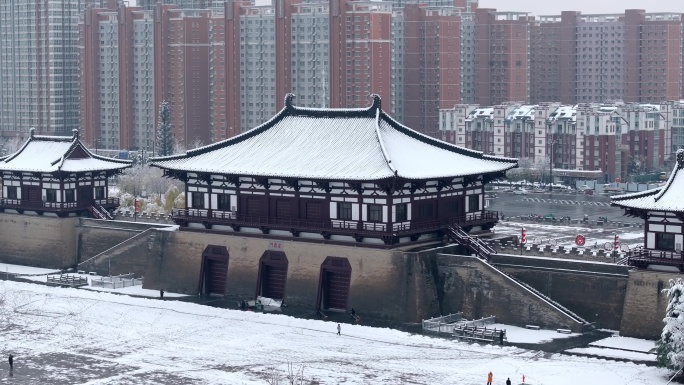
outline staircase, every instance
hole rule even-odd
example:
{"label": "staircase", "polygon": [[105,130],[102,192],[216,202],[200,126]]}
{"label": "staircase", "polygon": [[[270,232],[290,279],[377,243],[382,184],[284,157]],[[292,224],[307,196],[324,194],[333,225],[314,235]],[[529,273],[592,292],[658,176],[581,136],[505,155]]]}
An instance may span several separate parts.
{"label": "staircase", "polygon": [[449,225],[444,230],[446,236],[453,241],[461,245],[468,247],[472,253],[476,254],[481,259],[487,261],[489,260],[491,255],[497,253],[494,249],[478,238],[472,237],[457,225]]}
{"label": "staircase", "polygon": [[103,207],[97,203],[93,203],[93,205],[87,207],[89,212],[93,217],[93,218],[107,220],[112,220],[113,218],[109,212]]}
{"label": "staircase", "polygon": [[497,253],[494,249],[478,238],[472,237],[457,225],[450,225],[444,231],[446,236],[453,241],[461,245],[468,247],[472,253],[482,260],[485,265],[519,285],[525,290],[555,308],[575,323],[581,325],[582,332],[591,324],[571,311],[527,284],[523,282],[493,265],[489,261],[492,255]]}

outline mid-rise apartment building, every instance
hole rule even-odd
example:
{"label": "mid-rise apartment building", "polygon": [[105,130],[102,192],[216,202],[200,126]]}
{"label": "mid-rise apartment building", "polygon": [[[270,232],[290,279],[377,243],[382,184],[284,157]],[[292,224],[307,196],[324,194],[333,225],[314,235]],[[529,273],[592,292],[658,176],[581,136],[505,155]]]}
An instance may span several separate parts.
{"label": "mid-rise apartment building", "polygon": [[560,103],[542,103],[534,105],[510,102],[492,106],[482,107],[478,105],[458,104],[452,108],[440,110],[440,128],[443,140],[490,154],[519,158],[529,158],[533,160],[549,159],[554,169],[582,171],[600,171],[605,181],[621,179],[634,172],[633,165],[638,163],[642,170],[655,170],[670,161],[671,150],[677,145],[670,140],[673,129],[672,116],[679,116],[679,110],[684,108],[681,104],[670,103],[654,104],[627,104],[621,103],[564,105]]}

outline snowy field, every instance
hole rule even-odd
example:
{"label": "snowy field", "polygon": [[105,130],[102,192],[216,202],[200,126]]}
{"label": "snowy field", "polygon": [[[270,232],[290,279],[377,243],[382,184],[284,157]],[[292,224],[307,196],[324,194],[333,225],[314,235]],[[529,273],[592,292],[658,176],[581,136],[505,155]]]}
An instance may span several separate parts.
{"label": "snowy field", "polygon": [[579,235],[583,235],[586,240],[585,247],[592,248],[596,245],[599,249],[604,248],[606,243],[613,244],[615,234],[618,233],[620,245],[628,245],[631,249],[637,246],[643,245],[644,239],[644,233],[643,229],[626,228],[608,228],[557,225],[529,222],[507,222],[500,222],[493,228],[494,234],[510,236],[508,235],[520,236],[521,228],[525,227],[527,235],[528,244],[548,244],[554,241],[556,246],[573,247],[578,247],[575,243],[575,238]]}
{"label": "snowy field", "polygon": [[336,335],[336,323],[208,307],[191,303],[119,296],[109,293],[0,281],[0,356],[5,357],[11,353],[16,356],[13,377],[8,376],[6,361],[0,361],[0,383],[67,384],[269,384],[268,377],[273,374],[286,375],[288,361],[297,369],[303,368],[305,384],[484,384],[489,371],[494,372],[494,384],[503,384],[508,376],[517,385],[524,374],[528,384],[576,385],[603,384],[659,385],[667,382],[665,370],[635,364],[564,355],[542,353],[513,347],[483,346],[411,334],[394,330],[343,324],[341,337]]}

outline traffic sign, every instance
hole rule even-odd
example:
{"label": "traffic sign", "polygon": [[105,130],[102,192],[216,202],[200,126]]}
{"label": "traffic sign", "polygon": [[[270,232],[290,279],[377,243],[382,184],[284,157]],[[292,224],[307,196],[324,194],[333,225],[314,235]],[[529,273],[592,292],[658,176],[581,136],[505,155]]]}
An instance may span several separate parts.
{"label": "traffic sign", "polygon": [[584,236],[580,234],[581,235],[577,235],[575,241],[576,245],[580,246],[584,246],[586,240]]}

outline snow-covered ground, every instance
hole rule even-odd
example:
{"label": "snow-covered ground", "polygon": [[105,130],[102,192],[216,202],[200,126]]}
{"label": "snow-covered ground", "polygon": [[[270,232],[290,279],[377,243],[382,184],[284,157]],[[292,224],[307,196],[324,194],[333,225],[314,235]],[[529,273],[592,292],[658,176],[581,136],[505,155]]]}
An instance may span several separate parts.
{"label": "snow-covered ground", "polygon": [[16,275],[34,275],[49,274],[54,273],[59,271],[59,269],[49,269],[17,265],[12,264],[0,263],[0,274],[5,273]]}
{"label": "snow-covered ground", "polygon": [[[132,286],[120,288],[108,288],[96,286],[92,286],[90,283],[94,279],[96,280],[102,278],[102,276],[85,274],[69,273],[69,275],[88,279],[89,285],[87,286],[82,286],[81,289],[109,292],[115,292],[121,294],[155,298],[159,297],[160,294],[158,290],[143,289],[141,285]],[[22,278],[29,280],[43,283],[47,281],[47,275],[32,275],[30,276],[23,276]],[[182,294],[164,291],[165,298],[185,297],[189,295],[185,294]]]}
{"label": "snow-covered ground", "polygon": [[575,385],[580,384],[608,384],[655,385],[667,383],[667,371],[654,367],[575,356],[542,353],[513,347],[483,346],[407,333],[394,330],[342,324],[342,336],[336,336],[336,323],[209,307],[190,303],[119,296],[106,293],[6,281],[0,283],[0,356],[15,355],[14,378],[7,378],[4,366],[0,375],[1,382],[68,384],[268,384],[269,375],[286,375],[288,362],[304,371],[305,384],[484,384],[489,370],[494,373],[494,383],[502,385],[508,376],[517,385],[525,374],[527,384]]}
{"label": "snow-covered ground", "polygon": [[523,227],[526,229],[528,244],[544,244],[555,243],[556,246],[573,247],[577,247],[575,240],[578,234],[585,237],[585,247],[593,249],[595,244],[597,248],[604,248],[605,244],[609,243],[612,248],[615,234],[618,234],[620,245],[627,245],[631,248],[638,246],[643,245],[644,233],[642,229],[627,228],[609,228],[573,226],[523,222],[500,222],[492,229],[496,235],[519,236]]}
{"label": "snow-covered ground", "polygon": [[597,341],[590,344],[592,346],[602,347],[641,352],[647,353],[656,348],[656,341],[646,340],[627,337],[615,336]]}
{"label": "snow-covered ground", "polygon": [[548,342],[554,339],[560,339],[578,336],[579,334],[575,333],[567,334],[562,333],[552,330],[534,330],[502,324],[494,324],[486,326],[487,328],[504,329],[506,330],[507,341],[511,343],[539,343]]}
{"label": "snow-covered ground", "polygon": [[610,358],[617,358],[638,361],[656,361],[656,355],[638,352],[627,351],[616,349],[593,347],[588,347],[586,348],[575,348],[566,350],[565,353],[573,353],[595,355]]}

